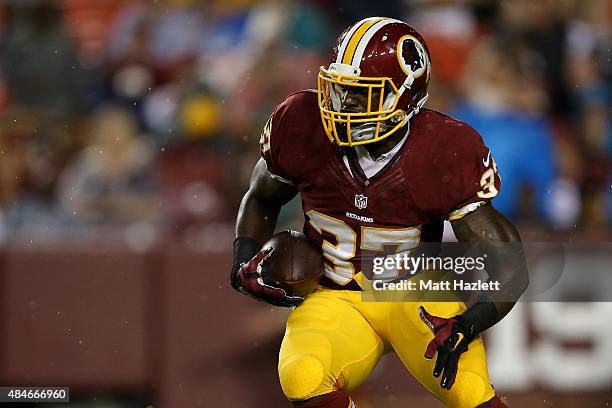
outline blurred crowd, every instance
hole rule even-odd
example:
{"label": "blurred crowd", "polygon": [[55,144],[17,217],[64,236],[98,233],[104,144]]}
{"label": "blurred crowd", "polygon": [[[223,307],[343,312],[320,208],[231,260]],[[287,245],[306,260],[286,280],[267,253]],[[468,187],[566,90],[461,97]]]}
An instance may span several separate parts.
{"label": "blurred crowd", "polygon": [[[612,223],[612,4],[609,0],[473,1],[398,0],[379,2],[352,0],[5,0],[0,7],[0,240],[62,242],[68,240],[77,243],[118,232],[135,250],[146,250],[162,238],[213,251],[228,251],[236,210],[258,156],[259,131],[276,104],[293,91],[316,86],[317,67],[327,64],[332,43],[345,26],[368,15],[385,15],[406,20],[425,36],[432,54],[433,74],[428,105],[467,122],[481,133],[501,170],[502,190],[494,205],[513,220],[555,229],[606,228]],[[283,214],[288,220],[300,211],[297,204]]]}

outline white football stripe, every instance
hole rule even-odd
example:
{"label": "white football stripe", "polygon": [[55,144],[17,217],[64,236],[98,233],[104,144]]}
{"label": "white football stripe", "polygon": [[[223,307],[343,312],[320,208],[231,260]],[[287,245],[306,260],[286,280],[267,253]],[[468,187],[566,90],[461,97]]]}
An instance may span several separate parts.
{"label": "white football stripe", "polygon": [[379,18],[377,17],[371,17],[362,20],[354,25],[343,39],[337,55],[336,63],[342,63],[342,60],[347,47],[353,35],[357,29],[367,22]]}
{"label": "white football stripe", "polygon": [[383,27],[389,24],[394,23],[402,23],[401,21],[394,19],[384,19],[375,24],[368,29],[356,47],[356,51],[350,64],[354,66],[359,66],[364,53],[367,46],[372,37]]}

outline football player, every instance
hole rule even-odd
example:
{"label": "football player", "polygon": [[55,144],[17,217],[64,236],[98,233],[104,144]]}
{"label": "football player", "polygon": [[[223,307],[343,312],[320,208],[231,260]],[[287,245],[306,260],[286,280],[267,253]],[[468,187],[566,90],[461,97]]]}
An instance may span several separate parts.
{"label": "football player", "polygon": [[[478,133],[466,124],[438,112],[424,108],[431,69],[430,57],[424,39],[406,23],[391,18],[373,17],[359,21],[345,30],[336,41],[329,66],[319,68],[318,89],[293,93],[274,110],[261,135],[261,155],[238,213],[231,282],[235,289],[275,305],[296,307],[289,316],[279,356],[278,371],[283,392],[295,408],[354,408],[348,393],[367,378],[384,352],[395,351],[409,372],[427,389],[450,407],[503,407],[488,378],[484,346],[479,334],[503,318],[515,302],[496,302],[483,295],[467,307],[461,302],[363,302],[360,295],[365,277],[359,267],[364,251],[382,250],[382,243],[440,242],[444,220],[449,220],[459,242],[521,242],[516,229],[489,203],[499,192],[500,180],[494,160]],[[256,269],[266,254],[259,249],[272,236],[280,208],[299,193],[302,199],[305,216],[304,233],[321,246],[326,268],[318,289],[304,299],[287,296],[282,289],[263,284]],[[514,268],[503,276],[491,276],[524,291],[528,279],[520,252],[503,259]]]}

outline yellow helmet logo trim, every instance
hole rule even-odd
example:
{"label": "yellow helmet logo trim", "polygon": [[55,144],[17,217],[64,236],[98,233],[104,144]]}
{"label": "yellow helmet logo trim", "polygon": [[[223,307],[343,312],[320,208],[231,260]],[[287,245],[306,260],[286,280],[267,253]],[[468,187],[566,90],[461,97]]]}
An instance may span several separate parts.
{"label": "yellow helmet logo trim", "polygon": [[411,35],[405,35],[398,39],[396,56],[399,64],[402,70],[406,75],[410,75],[412,67],[407,66],[406,62],[404,61],[403,48],[404,42],[408,40],[412,41],[416,50],[419,54],[419,57],[421,61],[421,67],[416,70],[417,71],[412,71],[413,77],[415,79],[420,78],[425,72],[427,75],[427,80],[429,80],[430,68],[430,62],[426,51],[424,47],[420,41],[415,37]]}

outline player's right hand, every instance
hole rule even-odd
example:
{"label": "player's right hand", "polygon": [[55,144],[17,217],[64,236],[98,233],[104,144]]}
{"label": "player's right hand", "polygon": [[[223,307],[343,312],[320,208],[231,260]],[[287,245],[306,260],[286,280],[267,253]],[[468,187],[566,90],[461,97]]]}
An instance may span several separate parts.
{"label": "player's right hand", "polygon": [[261,265],[272,253],[272,249],[258,251],[248,262],[241,264],[237,271],[233,272],[231,281],[232,287],[240,292],[260,301],[265,301],[275,306],[290,307],[298,306],[304,299],[298,296],[287,296],[284,289],[265,284],[261,276]]}

